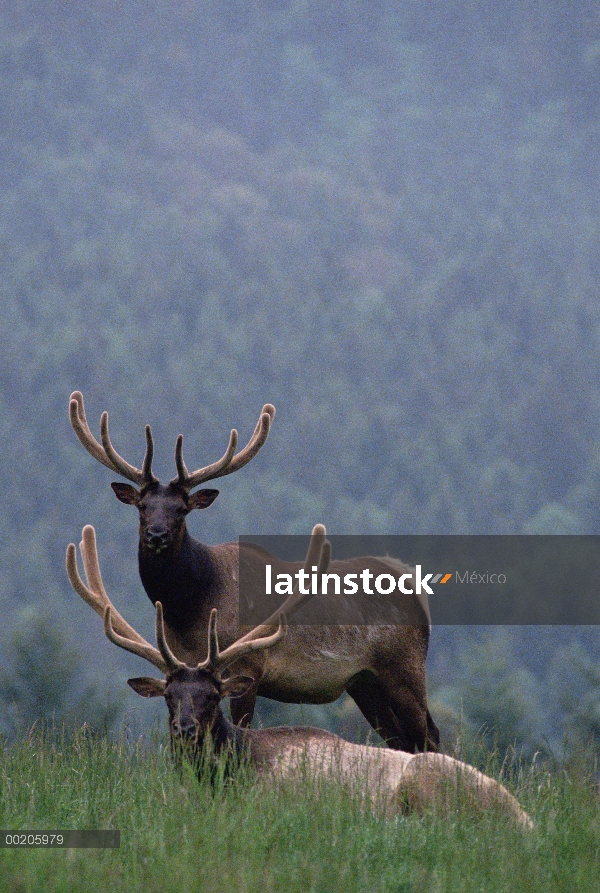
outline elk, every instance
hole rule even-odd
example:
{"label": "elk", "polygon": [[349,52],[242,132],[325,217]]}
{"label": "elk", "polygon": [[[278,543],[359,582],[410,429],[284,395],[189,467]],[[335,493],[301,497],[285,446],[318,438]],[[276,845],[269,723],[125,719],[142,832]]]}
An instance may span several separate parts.
{"label": "elk", "polygon": [[[192,510],[210,507],[220,491],[213,489],[193,490],[201,484],[235,472],[250,462],[266,441],[276,408],[266,403],[248,444],[236,454],[238,434],[232,429],[227,450],[218,461],[189,473],[183,459],[183,437],[177,436],[175,454],[177,474],[168,484],[161,484],[152,471],[154,444],[150,426],[146,426],[146,449],[141,469],[130,464],[118,454],[110,441],[107,412],[101,415],[99,442],[88,427],[82,393],[76,390],[70,397],[70,422],[80,442],[96,460],[132,483],[113,483],[111,487],[120,501],[138,508],[140,523],[138,553],[139,572],[145,590],[153,604],[162,603],[167,643],[178,659],[195,666],[205,653],[211,608],[218,608],[222,642],[227,646],[239,636],[239,567],[264,568],[264,550],[231,542],[210,547],[194,539],[187,530],[186,517]],[[330,703],[346,691],[391,749],[411,751],[437,751],[440,735],[427,707],[425,664],[430,633],[428,608],[415,597],[415,613],[423,621],[413,625],[368,625],[368,619],[356,625],[322,626],[294,625],[276,649],[260,651],[246,658],[245,669],[255,682],[231,704],[233,723],[245,726],[251,724],[257,695],[292,703]],[[364,558],[332,563],[331,569],[344,573],[364,567]],[[390,559],[369,557],[369,566],[376,574],[390,571]],[[295,571],[301,566],[273,559],[273,573]],[[407,566],[395,561],[393,570],[412,571]]]}
{"label": "elk", "polygon": [[[170,736],[176,753],[186,753],[197,765],[208,742],[210,757],[224,760],[228,772],[247,761],[261,778],[299,782],[308,777],[334,779],[365,796],[373,808],[382,808],[388,816],[404,811],[422,814],[436,808],[449,813],[462,803],[476,810],[495,809],[524,828],[533,828],[532,820],[503,785],[466,764],[439,753],[411,754],[390,749],[349,743],[331,732],[309,727],[251,729],[235,726],[225,718],[219,702],[225,697],[238,698],[254,680],[240,673],[230,674],[230,667],[248,657],[280,646],[287,632],[284,610],[221,651],[217,631],[217,610],[212,608],[208,625],[207,657],[192,667],[176,657],[167,644],[161,602],[156,603],[156,648],[133,630],[115,609],[103,588],[93,528],[85,527],[80,547],[88,585],[84,583],[78,571],[74,544],[67,548],[67,569],[72,587],[103,617],[105,634],[112,643],[150,662],[165,678],[136,677],[127,682],[141,697],[164,697],[168,706]],[[305,569],[317,551],[320,570],[325,570],[330,557],[320,524],[314,529]],[[306,597],[294,592],[280,608],[293,612]],[[278,622],[274,633],[267,629],[272,620]]]}

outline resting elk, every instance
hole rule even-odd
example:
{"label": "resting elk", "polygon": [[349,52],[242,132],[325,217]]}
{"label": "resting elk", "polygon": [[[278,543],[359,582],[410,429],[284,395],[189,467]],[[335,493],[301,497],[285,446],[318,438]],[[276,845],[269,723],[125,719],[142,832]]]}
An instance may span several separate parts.
{"label": "resting elk", "polygon": [[[237,432],[232,429],[226,453],[217,461],[189,473],[183,460],[182,435],[177,437],[175,455],[177,476],[163,485],[152,472],[154,446],[150,426],[146,426],[146,452],[140,469],[130,464],[115,451],[109,435],[107,412],[102,413],[100,442],[92,435],[87,421],[82,393],[76,390],[70,398],[70,421],[79,441],[94,458],[132,483],[112,483],[117,499],[138,509],[140,522],[138,556],[141,581],[151,601],[162,603],[167,643],[178,659],[194,666],[205,653],[211,608],[218,608],[222,643],[229,645],[241,634],[238,618],[240,564],[244,562],[264,567],[264,551],[231,543],[209,546],[194,539],[187,530],[186,517],[192,510],[209,507],[220,492],[212,488],[193,491],[199,485],[234,472],[247,465],[265,443],[276,410],[266,403],[249,443],[236,454]],[[231,702],[233,723],[245,726],[251,723],[257,695],[292,703],[330,703],[347,691],[373,728],[379,732],[391,749],[413,751],[437,751],[440,734],[427,709],[425,664],[430,632],[427,605],[415,605],[423,622],[414,626],[391,625],[311,626],[294,625],[276,649],[277,659],[268,660],[263,652],[247,657],[245,670],[255,681],[244,694]],[[364,567],[364,558],[332,563],[331,569],[343,573]],[[391,571],[385,558],[368,558],[369,566],[375,574]],[[273,573],[293,571],[301,566],[273,560]]]}
{"label": "resting elk", "polygon": [[[364,797],[373,808],[382,808],[388,816],[401,812],[423,813],[435,809],[448,813],[464,805],[475,810],[494,809],[524,828],[534,827],[530,818],[504,786],[469,765],[437,753],[409,754],[389,749],[353,744],[321,729],[305,727],[282,727],[257,730],[237,727],[226,719],[219,704],[223,697],[237,698],[254,680],[238,673],[230,675],[230,667],[250,656],[279,648],[287,632],[284,612],[279,612],[276,631],[265,635],[265,624],[221,650],[217,634],[217,609],[211,610],[208,628],[207,658],[192,666],[178,659],[167,645],[161,602],[156,603],[156,649],[131,628],[111,604],[102,584],[93,529],[87,526],[80,546],[88,583],[84,583],[78,572],[74,544],[69,545],[66,565],[73,588],[103,616],[106,636],[116,645],[149,661],[165,678],[138,677],[127,682],[142,697],[164,697],[168,708],[171,739],[176,747],[197,762],[210,738],[212,756],[223,759],[229,772],[246,760],[261,777],[297,782],[307,778],[329,777],[341,782]],[[326,549],[321,530],[315,528],[310,548]],[[294,594],[281,607],[292,611],[298,608],[303,597]],[[329,556],[322,554],[319,563],[324,570]]]}

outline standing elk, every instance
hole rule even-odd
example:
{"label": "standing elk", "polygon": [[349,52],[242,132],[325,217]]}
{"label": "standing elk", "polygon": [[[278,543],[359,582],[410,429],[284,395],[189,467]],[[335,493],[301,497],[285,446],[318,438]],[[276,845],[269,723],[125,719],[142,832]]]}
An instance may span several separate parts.
{"label": "standing elk", "polygon": [[[150,426],[146,426],[146,452],[140,469],[131,465],[116,452],[109,436],[107,412],[101,414],[101,442],[93,436],[87,423],[82,393],[76,390],[70,397],[70,422],[80,442],[95,459],[136,486],[120,483],[111,485],[119,501],[138,507],[140,523],[138,554],[140,577],[152,604],[162,602],[167,643],[179,659],[195,666],[206,650],[209,615],[213,607],[219,610],[222,642],[228,645],[239,636],[239,567],[264,569],[264,550],[231,542],[210,547],[194,539],[187,530],[186,517],[193,509],[208,507],[217,498],[218,489],[193,490],[201,484],[238,471],[254,457],[266,441],[276,409],[266,403],[249,443],[236,454],[237,432],[232,429],[227,450],[220,460],[190,473],[183,460],[182,435],[177,436],[175,455],[177,476],[164,485],[151,472],[154,447]],[[308,626],[294,625],[271,659],[260,653],[248,658],[248,671],[255,683],[231,704],[235,724],[250,725],[258,695],[289,703],[330,703],[347,691],[373,728],[384,738],[389,748],[409,751],[437,750],[440,735],[427,707],[425,664],[430,633],[428,608],[416,596],[412,614],[423,619],[418,625],[370,625]],[[376,574],[413,569],[390,559],[368,557],[369,566]],[[365,558],[332,563],[332,569],[344,573],[363,569]],[[273,558],[273,573],[295,571],[301,566]]]}
{"label": "standing elk", "polygon": [[[156,603],[156,649],[126,623],[111,603],[102,584],[93,528],[85,527],[80,547],[88,584],[79,575],[74,544],[67,548],[67,569],[72,587],[103,617],[105,634],[114,644],[149,661],[166,678],[137,677],[127,682],[141,697],[164,697],[168,707],[170,736],[176,752],[185,752],[197,765],[208,740],[212,757],[224,759],[226,772],[247,761],[261,777],[299,782],[304,778],[331,778],[366,796],[367,802],[391,815],[401,812],[423,813],[435,808],[447,813],[462,805],[481,811],[493,808],[524,828],[533,828],[532,820],[503,785],[466,764],[438,753],[409,754],[385,748],[353,744],[328,731],[307,727],[283,727],[254,730],[232,725],[221,712],[220,701],[225,697],[238,698],[254,680],[242,674],[227,674],[233,664],[280,647],[287,631],[284,611],[277,613],[278,629],[265,635],[265,623],[221,651],[217,634],[217,609],[210,610],[206,658],[192,666],[178,659],[167,645],[161,602]],[[319,524],[314,530],[305,570],[318,550],[320,572],[326,568],[329,558],[324,533]],[[293,593],[281,608],[294,612],[307,597]]]}

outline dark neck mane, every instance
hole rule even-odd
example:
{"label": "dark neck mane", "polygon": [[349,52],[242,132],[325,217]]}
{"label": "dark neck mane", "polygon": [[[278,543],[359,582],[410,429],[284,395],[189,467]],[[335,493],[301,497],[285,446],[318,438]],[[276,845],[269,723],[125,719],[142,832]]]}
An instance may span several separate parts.
{"label": "dark neck mane", "polygon": [[213,784],[220,771],[224,771],[226,777],[232,777],[238,767],[251,756],[251,736],[247,732],[228,721],[219,708],[215,721],[210,732],[207,732],[205,737],[197,742],[198,753],[202,751],[206,738],[211,738],[213,758],[209,769]]}
{"label": "dark neck mane", "polygon": [[146,592],[153,603],[161,601],[164,611],[165,620],[172,626],[188,627],[198,618],[203,605],[210,600],[217,582],[217,569],[209,547],[192,538],[186,529],[179,551],[175,554],[157,555],[149,550],[140,542],[138,552],[140,576]]}
{"label": "dark neck mane", "polygon": [[246,731],[237,726],[233,725],[224,715],[220,707],[214,722],[210,733],[216,753],[220,754],[223,750],[227,750],[239,758],[248,753],[249,747],[249,741]]}

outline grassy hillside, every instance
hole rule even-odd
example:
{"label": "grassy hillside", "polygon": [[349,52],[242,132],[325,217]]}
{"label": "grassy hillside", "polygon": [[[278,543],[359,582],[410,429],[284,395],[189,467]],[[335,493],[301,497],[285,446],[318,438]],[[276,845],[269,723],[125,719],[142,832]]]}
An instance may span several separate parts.
{"label": "grassy hillside", "polygon": [[[504,780],[537,822],[534,832],[522,832],[491,816],[477,818],[464,814],[386,820],[361,809],[360,802],[332,782],[319,792],[310,784],[295,792],[258,787],[249,775],[227,786],[196,782],[191,771],[177,772],[160,740],[134,739],[126,732],[113,741],[83,730],[67,741],[36,733],[4,750],[1,779],[0,824],[3,829],[120,829],[122,846],[117,850],[0,850],[0,882],[3,893],[93,893],[97,891],[167,893],[225,890],[243,893],[308,893],[338,893],[444,891],[528,891],[595,891],[600,870],[600,819],[597,784],[580,765],[556,776],[546,769],[532,767]],[[497,776],[499,768],[490,758],[489,771]]]}

